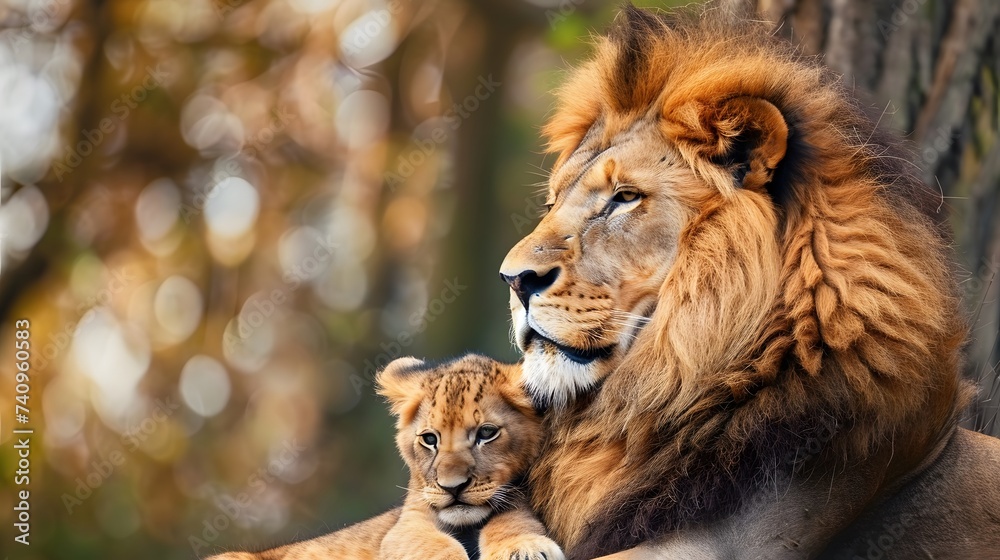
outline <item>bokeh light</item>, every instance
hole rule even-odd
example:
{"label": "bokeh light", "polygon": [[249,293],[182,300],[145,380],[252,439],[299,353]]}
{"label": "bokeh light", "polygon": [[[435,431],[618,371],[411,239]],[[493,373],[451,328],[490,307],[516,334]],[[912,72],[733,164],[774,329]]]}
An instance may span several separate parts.
{"label": "bokeh light", "polygon": [[[495,272],[506,251],[538,219],[539,201],[532,195],[550,167],[539,132],[565,68],[587,54],[589,30],[605,28],[616,12],[618,1],[326,0],[10,0],[0,3],[0,152],[0,347],[11,357],[15,318],[30,318],[32,343],[33,505],[36,539],[25,559],[188,559],[224,548],[257,547],[339,527],[398,504],[407,475],[393,445],[393,421],[374,389],[375,372],[394,358],[410,355],[439,359],[471,349],[508,360],[518,359],[508,337],[507,295]],[[990,283],[989,246],[975,240],[994,220],[986,189],[966,178],[985,177],[980,161],[993,149],[995,72],[985,69],[977,79],[965,128],[978,138],[960,150],[957,139],[935,156],[958,212],[956,246],[969,254],[968,302],[984,302],[981,324],[995,320],[1000,282]],[[8,384],[0,390],[0,465],[12,465],[10,416],[14,403]],[[213,538],[205,539],[205,522],[221,514],[227,499],[242,493],[249,499],[241,515]],[[0,525],[11,527],[13,510],[0,492]],[[12,380],[14,359],[0,359],[0,379]],[[989,356],[988,341],[976,340],[970,352]],[[11,469],[2,469],[0,486],[12,486]],[[207,548],[192,546],[192,536],[206,540]]]}
{"label": "bokeh light", "polygon": [[214,416],[223,410],[229,400],[231,390],[228,374],[223,366],[217,361],[210,357],[202,355],[196,355],[189,359],[182,369],[180,379],[180,394],[186,406],[203,417]]}

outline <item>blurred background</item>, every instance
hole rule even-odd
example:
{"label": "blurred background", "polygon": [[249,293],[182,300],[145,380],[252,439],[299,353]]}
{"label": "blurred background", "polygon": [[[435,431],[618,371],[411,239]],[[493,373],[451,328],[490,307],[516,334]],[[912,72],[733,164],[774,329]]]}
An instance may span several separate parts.
{"label": "blurred background", "polygon": [[[0,384],[0,556],[35,559],[190,559],[230,547],[258,547],[316,535],[384,510],[401,499],[407,474],[392,444],[392,420],[372,389],[373,373],[392,359],[409,354],[439,359],[472,349],[512,361],[517,357],[508,337],[507,296],[496,272],[504,254],[536,222],[549,159],[542,155],[538,131],[565,69],[588,53],[590,36],[613,20],[617,2],[569,0],[0,0]],[[1000,3],[984,0],[760,0],[758,8],[807,53],[821,55],[883,117],[879,125],[909,137],[928,186],[942,193],[942,211],[951,213],[967,309],[974,328],[966,374],[980,383],[981,395],[966,424],[998,435],[997,404],[1000,145],[997,141]],[[31,463],[31,546],[13,545],[15,451],[11,428],[33,427]],[[29,319],[32,362],[28,423],[15,423],[15,324]],[[666,7],[688,1],[639,3]]]}

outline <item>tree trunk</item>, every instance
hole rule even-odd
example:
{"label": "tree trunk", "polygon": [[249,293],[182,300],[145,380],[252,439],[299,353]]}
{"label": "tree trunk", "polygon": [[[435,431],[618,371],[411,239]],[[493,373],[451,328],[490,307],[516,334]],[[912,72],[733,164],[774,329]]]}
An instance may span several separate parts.
{"label": "tree trunk", "polygon": [[998,139],[1000,56],[1000,2],[980,0],[757,0],[757,8],[778,25],[780,33],[799,45],[808,54],[822,56],[825,63],[844,76],[845,83],[855,88],[858,96],[884,110],[879,124],[907,138],[914,143],[915,159],[929,188],[942,194],[942,212],[949,212],[964,295],[972,329],[965,375],[979,384],[980,396],[966,421],[968,427],[999,436],[1000,377],[997,372],[1000,311],[1000,222],[997,218],[1000,189],[1000,143]]}

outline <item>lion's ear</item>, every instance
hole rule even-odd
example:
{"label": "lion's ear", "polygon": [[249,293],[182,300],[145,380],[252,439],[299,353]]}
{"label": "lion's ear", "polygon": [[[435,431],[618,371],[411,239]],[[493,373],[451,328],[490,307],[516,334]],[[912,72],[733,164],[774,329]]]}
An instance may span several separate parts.
{"label": "lion's ear", "polygon": [[724,190],[733,186],[762,191],[772,180],[776,170],[787,152],[789,129],[785,118],[776,106],[761,97],[741,96],[710,104],[694,101],[664,112],[664,131],[677,145],[683,154],[701,175]]}
{"label": "lion's ear", "polygon": [[428,370],[423,361],[412,357],[406,357],[394,360],[383,369],[376,377],[377,393],[387,399],[392,414],[398,417],[401,423],[405,424],[411,421],[418,408],[423,397],[421,390],[423,379]]}

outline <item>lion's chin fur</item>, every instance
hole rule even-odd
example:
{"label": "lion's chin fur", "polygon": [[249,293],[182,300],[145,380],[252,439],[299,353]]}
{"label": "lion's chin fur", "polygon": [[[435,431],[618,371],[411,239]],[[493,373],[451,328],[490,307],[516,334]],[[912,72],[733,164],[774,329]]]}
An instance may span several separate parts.
{"label": "lion's chin fur", "polygon": [[[960,352],[967,333],[949,268],[948,241],[933,200],[910,170],[895,141],[885,139],[833,75],[771,36],[764,25],[712,11],[703,14],[662,16],[627,8],[616,30],[598,45],[595,59],[579,68],[562,91],[559,110],[546,128],[551,148],[564,160],[598,119],[609,129],[627,130],[627,123],[659,105],[665,132],[704,181],[718,186],[718,194],[684,233],[654,316],[620,364],[585,401],[570,402],[547,418],[551,440],[532,474],[533,501],[549,528],[574,558],[590,558],[635,546],[683,527],[731,515],[780,474],[824,477],[844,465],[886,458],[880,474],[888,483],[914,468],[953,426],[969,392],[959,380]],[[766,190],[739,190],[700,153],[695,141],[707,135],[696,112],[716,101],[742,96],[762,99],[779,110],[789,125],[788,150]],[[528,386],[547,389],[553,399],[594,388],[588,370],[539,353],[529,355],[525,363]],[[820,438],[821,449],[808,450],[809,442]]]}
{"label": "lion's chin fur", "polygon": [[545,408],[563,408],[578,396],[588,393],[595,386],[597,381],[594,371],[595,364],[578,364],[556,352],[546,352],[538,350],[526,354],[523,363],[523,377],[526,388],[536,403]]}

